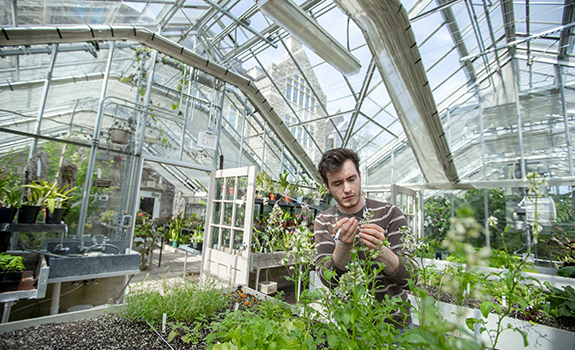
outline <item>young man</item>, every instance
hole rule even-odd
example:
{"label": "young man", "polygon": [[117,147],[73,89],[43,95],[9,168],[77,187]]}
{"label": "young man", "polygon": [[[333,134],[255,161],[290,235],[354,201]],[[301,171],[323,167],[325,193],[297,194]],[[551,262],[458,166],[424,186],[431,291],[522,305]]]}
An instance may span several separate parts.
{"label": "young man", "polygon": [[[350,260],[352,246],[359,250],[358,257],[363,260],[366,258],[365,250],[379,250],[377,260],[385,265],[382,275],[377,276],[375,296],[381,302],[386,294],[390,297],[399,297],[406,302],[407,298],[406,292],[409,288],[407,280],[418,278],[410,274],[408,266],[418,266],[403,249],[403,239],[400,227],[407,227],[407,221],[399,208],[391,204],[363,198],[361,194],[361,174],[359,170],[359,157],[354,151],[342,148],[330,150],[323,154],[318,167],[319,172],[327,188],[336,201],[337,205],[318,214],[315,219],[314,228],[316,247],[315,263],[318,274],[325,285],[331,288],[337,286],[340,276],[347,271],[347,265]],[[411,324],[411,317],[403,315],[398,309],[393,315],[393,322],[396,328],[405,328]],[[367,224],[359,226],[359,222],[367,212],[375,213]],[[326,269],[336,272],[336,277],[326,281],[323,271]],[[389,247],[382,245],[386,237],[389,243]]]}

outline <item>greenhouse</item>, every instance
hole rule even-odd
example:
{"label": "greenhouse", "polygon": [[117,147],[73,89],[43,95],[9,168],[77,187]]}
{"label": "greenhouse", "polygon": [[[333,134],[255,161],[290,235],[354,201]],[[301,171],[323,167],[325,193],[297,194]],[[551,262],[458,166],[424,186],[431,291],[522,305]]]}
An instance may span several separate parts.
{"label": "greenhouse", "polygon": [[[575,1],[459,0],[4,0],[0,8],[0,152],[0,349],[499,349],[575,349],[575,180],[573,146],[575,127],[575,35]],[[162,254],[183,260],[183,277],[140,280],[136,277],[161,268]],[[326,168],[327,157],[343,149],[359,156]]]}

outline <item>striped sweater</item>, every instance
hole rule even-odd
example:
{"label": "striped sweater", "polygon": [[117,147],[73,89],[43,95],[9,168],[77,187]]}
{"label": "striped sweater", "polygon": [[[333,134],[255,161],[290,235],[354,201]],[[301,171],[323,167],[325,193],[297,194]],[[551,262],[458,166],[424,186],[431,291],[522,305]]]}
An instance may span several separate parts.
{"label": "striped sweater", "polygon": [[[377,276],[375,296],[377,300],[381,302],[386,294],[390,297],[398,297],[407,302],[408,279],[416,279],[418,276],[411,276],[409,267],[418,268],[417,263],[409,257],[411,252],[404,251],[401,227],[407,227],[407,234],[410,234],[406,219],[399,208],[389,203],[385,203],[365,198],[367,210],[375,213],[368,223],[376,224],[382,227],[389,243],[389,248],[400,258],[400,264],[396,272],[391,277],[382,273]],[[316,256],[314,260],[317,272],[323,284],[331,289],[339,284],[339,277],[347,271],[338,269],[333,260],[333,254],[336,244],[334,240],[334,227],[337,221],[345,217],[351,217],[352,215],[339,211],[336,206],[318,214],[315,219],[314,226],[316,249]],[[395,326],[400,329],[412,323],[409,315],[405,320],[399,309],[392,314]],[[366,248],[357,234],[354,241],[354,247],[358,249],[358,258],[365,261],[365,252]],[[330,280],[326,280],[323,273],[324,269],[335,271],[337,275]],[[353,214],[358,220],[362,220],[363,208],[358,212]]]}

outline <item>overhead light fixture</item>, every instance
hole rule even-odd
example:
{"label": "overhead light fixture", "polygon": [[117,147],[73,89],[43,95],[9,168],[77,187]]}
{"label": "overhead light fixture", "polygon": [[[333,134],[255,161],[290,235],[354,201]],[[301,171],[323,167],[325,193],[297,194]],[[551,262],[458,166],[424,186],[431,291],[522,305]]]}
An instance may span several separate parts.
{"label": "overhead light fixture", "polygon": [[258,0],[257,3],[258,8],[297,39],[303,43],[315,53],[343,74],[349,76],[359,73],[361,66],[359,60],[348,51],[307,13],[291,0]]}

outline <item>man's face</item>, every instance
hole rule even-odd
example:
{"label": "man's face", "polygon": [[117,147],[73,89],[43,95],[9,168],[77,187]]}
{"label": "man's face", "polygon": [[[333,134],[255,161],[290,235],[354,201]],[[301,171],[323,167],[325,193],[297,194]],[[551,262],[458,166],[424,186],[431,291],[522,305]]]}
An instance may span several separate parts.
{"label": "man's face", "polygon": [[363,205],[361,198],[361,180],[360,175],[356,169],[352,160],[348,159],[343,164],[339,171],[329,172],[326,173],[328,182],[326,185],[332,195],[339,205],[341,210],[350,213],[354,213],[360,210]]}

